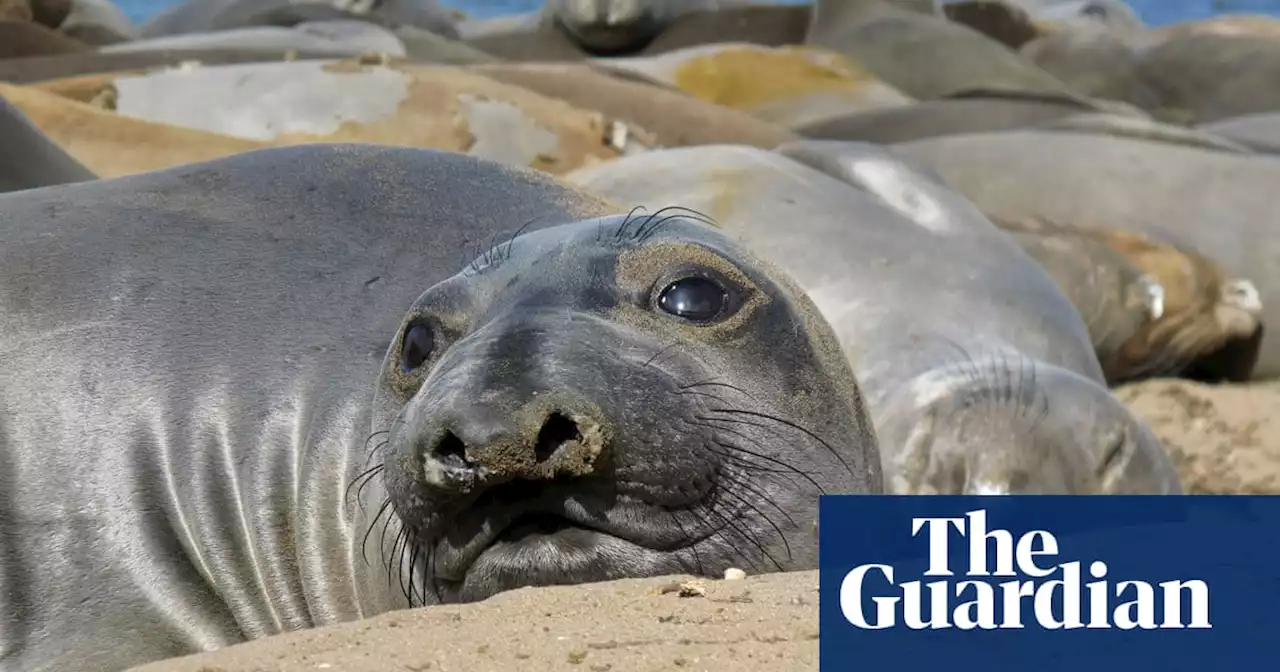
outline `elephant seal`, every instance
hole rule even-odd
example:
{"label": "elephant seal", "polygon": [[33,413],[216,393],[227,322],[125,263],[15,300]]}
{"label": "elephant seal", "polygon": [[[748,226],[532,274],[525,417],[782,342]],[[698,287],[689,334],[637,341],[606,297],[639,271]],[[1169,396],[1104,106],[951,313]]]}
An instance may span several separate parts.
{"label": "elephant seal", "polygon": [[992,217],[992,221],[1012,236],[1051,275],[1084,318],[1109,385],[1115,385],[1151,377],[1185,377],[1208,382],[1248,380],[1256,361],[1261,335],[1261,302],[1256,289],[1249,280],[1229,277],[1218,264],[1200,254],[1123,231],[1065,226],[1034,218],[1015,220]]}
{"label": "elephant seal", "polygon": [[[941,494],[1177,492],[1177,475],[1159,440],[1107,391],[1084,324],[1050,277],[962,197],[872,145],[803,142],[784,145],[774,152],[736,146],[712,146],[654,151],[578,169],[565,177],[617,201],[654,208],[675,202],[701,210],[744,244],[765,252],[801,285],[833,326],[859,380],[879,437],[886,489],[895,494]],[[849,176],[859,188],[789,157]]]}
{"label": "elephant seal", "polygon": [[[1144,234],[1155,241],[1206,256],[1221,266],[1226,278],[1247,279],[1255,286],[1262,304],[1262,324],[1280,321],[1280,277],[1276,273],[1280,250],[1271,232],[1278,225],[1270,186],[1280,182],[1280,163],[1265,155],[1240,154],[1103,135],[1026,130],[947,136],[894,145],[897,151],[936,170],[949,183],[990,216],[1010,219],[1036,217],[1074,227],[1096,227]],[[1253,378],[1269,379],[1280,375],[1280,340],[1270,335],[1262,337]]]}
{"label": "elephant seal", "polygon": [[547,0],[542,10],[516,15],[463,22],[459,27],[459,35],[480,50],[514,60],[552,60],[561,54],[614,56],[634,54],[644,49],[678,17],[695,12],[718,12],[722,7],[742,4],[746,0]]}
{"label": "elephant seal", "polygon": [[[637,217],[538,173],[452,153],[379,146],[334,144],[270,149],[144,175],[0,196],[6,223],[0,254],[0,353],[3,432],[0,436],[0,575],[9,612],[0,639],[5,662],[22,670],[113,669],[420,604],[480,599],[505,588],[680,573],[720,576],[727,567],[816,569],[815,526],[820,492],[879,493],[877,446],[853,377],[830,328],[791,280],[708,227],[676,212]],[[48,349],[50,337],[79,356],[70,359]]]}
{"label": "elephant seal", "polygon": [[1271,36],[1227,35],[1208,33],[1189,33],[1168,39],[1142,50],[1135,67],[1135,75],[1143,93],[1154,98],[1147,105],[1184,111],[1188,123],[1201,124],[1242,115],[1280,110],[1280,93],[1273,84],[1280,79],[1280,41]]}
{"label": "elephant seal", "polygon": [[70,156],[35,126],[30,121],[21,111],[0,95],[0,193],[96,179],[96,176]]}
{"label": "elephant seal", "polygon": [[993,40],[965,26],[950,22],[946,18],[907,11],[880,0],[815,0],[806,45],[826,48],[844,55],[906,94],[922,100],[941,98],[965,92],[984,91],[1027,93],[1076,99],[1080,97],[1060,81]]}
{"label": "elephant seal", "polygon": [[[82,100],[101,99],[116,117],[209,133],[230,140],[277,144],[317,142],[388,142],[400,145],[444,149],[558,173],[565,172],[588,161],[609,159],[628,151],[641,151],[653,142],[646,132],[623,122],[472,73],[455,68],[349,60],[243,64],[130,75],[121,74],[43,83],[29,87]],[[180,155],[185,146],[165,149]]]}

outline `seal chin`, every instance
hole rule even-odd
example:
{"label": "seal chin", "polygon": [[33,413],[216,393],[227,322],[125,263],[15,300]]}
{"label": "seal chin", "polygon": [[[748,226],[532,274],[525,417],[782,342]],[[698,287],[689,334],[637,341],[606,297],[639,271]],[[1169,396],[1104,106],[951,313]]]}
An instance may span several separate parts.
{"label": "seal chin", "polygon": [[1167,494],[1181,492],[1177,474],[1161,442],[1103,386],[1068,370],[1024,358],[1001,355],[929,372],[912,388],[916,394],[892,406],[885,438],[886,473],[895,494]]}

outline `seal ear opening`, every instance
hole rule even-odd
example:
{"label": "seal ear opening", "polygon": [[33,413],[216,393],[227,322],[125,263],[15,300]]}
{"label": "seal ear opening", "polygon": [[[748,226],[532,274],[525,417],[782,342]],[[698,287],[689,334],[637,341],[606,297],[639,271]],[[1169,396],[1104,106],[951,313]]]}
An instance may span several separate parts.
{"label": "seal ear opening", "polygon": [[1231,340],[1216,350],[1194,360],[1185,368],[1181,377],[1203,383],[1219,383],[1224,382],[1239,383],[1249,381],[1259,358],[1261,345],[1265,330],[1265,325],[1260,324],[1249,338]]}

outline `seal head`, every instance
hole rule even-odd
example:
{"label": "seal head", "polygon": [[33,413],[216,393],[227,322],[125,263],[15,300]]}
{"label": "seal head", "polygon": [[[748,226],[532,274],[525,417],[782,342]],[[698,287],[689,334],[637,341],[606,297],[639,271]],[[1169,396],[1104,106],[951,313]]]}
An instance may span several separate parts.
{"label": "seal head", "polygon": [[[587,51],[601,55],[627,53],[641,49],[656,37],[675,15],[674,3],[669,0],[549,0],[547,8],[556,24],[566,31],[580,47]],[[698,6],[705,3],[686,3]]]}
{"label": "seal head", "polygon": [[1179,494],[1180,484],[1173,464],[1159,439],[1102,385],[1075,372],[1014,354],[991,353],[974,358],[960,358],[948,366],[923,373],[890,402],[881,427],[885,447],[886,472],[895,475],[892,483],[885,484],[900,494]]}
{"label": "seal head", "polygon": [[812,532],[820,493],[879,493],[882,488],[875,437],[853,377],[833,333],[792,281],[700,222],[668,213],[607,218],[533,231],[496,246],[460,274],[424,292],[409,311],[387,355],[378,386],[374,429],[387,432],[378,450],[387,498],[370,536],[383,535],[383,555],[407,577],[407,595],[413,603],[473,601],[511,588],[682,573],[719,576],[730,566],[770,571],[817,567],[817,547]]}

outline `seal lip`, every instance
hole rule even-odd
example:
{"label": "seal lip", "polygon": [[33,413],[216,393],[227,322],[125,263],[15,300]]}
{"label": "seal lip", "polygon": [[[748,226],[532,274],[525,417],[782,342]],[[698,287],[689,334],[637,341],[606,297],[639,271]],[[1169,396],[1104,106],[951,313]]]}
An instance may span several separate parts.
{"label": "seal lip", "polygon": [[[437,538],[433,544],[436,552],[433,561],[433,574],[437,580],[462,581],[469,570],[481,556],[515,529],[532,520],[558,518],[563,529],[576,528],[615,538],[644,547],[647,545],[618,530],[619,526],[611,524],[603,517],[588,514],[583,506],[568,506],[566,500],[571,496],[568,492],[546,493],[537,500],[497,503],[493,502],[463,511]],[[467,539],[465,546],[450,549],[444,542],[449,537]],[[538,534],[551,537],[555,532]]]}
{"label": "seal lip", "polygon": [[[580,487],[551,486],[530,483],[528,487],[538,487],[540,491],[536,496],[525,499],[503,497],[502,501],[475,502],[460,512],[431,539],[428,546],[433,549],[432,574],[437,581],[462,582],[480,557],[505,539],[512,530],[528,522],[556,518],[561,525],[559,530],[534,533],[548,538],[564,530],[584,531],[633,546],[639,551],[670,553],[696,545],[720,532],[715,526],[690,534],[682,530],[674,531],[660,522],[654,512],[668,508],[629,498],[621,503],[605,504],[606,499]],[[699,499],[679,508],[696,508],[704,503]],[[453,545],[450,540],[466,539],[465,545]]]}

